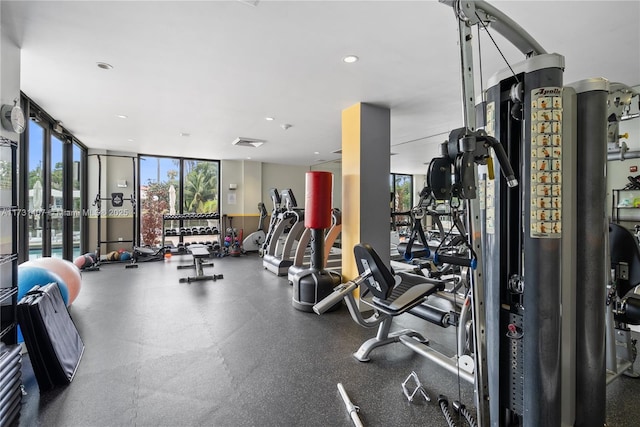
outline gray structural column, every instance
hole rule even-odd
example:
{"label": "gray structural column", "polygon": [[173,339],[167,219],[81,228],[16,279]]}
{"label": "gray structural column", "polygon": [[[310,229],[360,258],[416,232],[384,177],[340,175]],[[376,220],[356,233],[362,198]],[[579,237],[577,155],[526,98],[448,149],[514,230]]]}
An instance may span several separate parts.
{"label": "gray structural column", "polygon": [[389,184],[390,162],[390,109],[365,103],[358,103],[342,111],[342,248],[342,273],[346,281],[355,278],[358,274],[353,255],[353,247],[360,242],[366,242],[374,247],[384,262],[388,265],[390,258],[390,189]]}
{"label": "gray structural column", "polygon": [[606,245],[606,234],[608,230],[606,211],[607,104],[609,82],[601,78],[580,81],[571,85],[577,92],[576,197],[577,220],[576,273],[577,292],[575,296],[576,324],[576,401],[575,426],[604,426],[606,419],[606,407],[605,305],[604,301],[606,281],[605,259],[608,255]]}

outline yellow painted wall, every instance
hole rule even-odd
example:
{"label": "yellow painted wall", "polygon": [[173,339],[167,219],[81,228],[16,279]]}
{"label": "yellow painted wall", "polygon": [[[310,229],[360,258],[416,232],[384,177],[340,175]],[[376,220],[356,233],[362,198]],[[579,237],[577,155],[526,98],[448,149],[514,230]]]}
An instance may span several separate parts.
{"label": "yellow painted wall", "polygon": [[360,229],[359,225],[360,207],[360,126],[361,104],[359,103],[342,111],[342,221],[343,225],[341,238],[342,242],[342,274],[345,281],[355,278],[358,274],[354,260],[352,248],[360,241]]}

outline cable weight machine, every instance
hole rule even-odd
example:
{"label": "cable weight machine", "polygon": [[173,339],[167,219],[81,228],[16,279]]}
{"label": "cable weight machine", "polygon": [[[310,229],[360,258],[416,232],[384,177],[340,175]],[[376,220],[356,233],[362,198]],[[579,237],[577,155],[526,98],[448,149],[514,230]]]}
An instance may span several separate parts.
{"label": "cable weight machine", "polygon": [[[557,54],[549,54],[516,23],[485,1],[442,1],[453,8],[459,26],[464,127],[451,132],[448,141],[442,145],[442,155],[430,162],[427,180],[436,198],[457,198],[466,203],[470,245],[477,256],[477,266],[471,278],[476,371],[475,376],[477,418],[480,426],[601,426],[605,424],[604,294],[606,247],[605,181],[607,80],[599,79],[579,82],[571,87],[563,87],[564,58]],[[491,78],[481,106],[485,117],[484,131],[477,129],[471,30],[474,26],[485,29],[489,26],[513,43],[526,56],[524,61],[511,65]],[[502,173],[506,179],[492,179]],[[462,259],[458,262],[463,265],[470,260]]]}

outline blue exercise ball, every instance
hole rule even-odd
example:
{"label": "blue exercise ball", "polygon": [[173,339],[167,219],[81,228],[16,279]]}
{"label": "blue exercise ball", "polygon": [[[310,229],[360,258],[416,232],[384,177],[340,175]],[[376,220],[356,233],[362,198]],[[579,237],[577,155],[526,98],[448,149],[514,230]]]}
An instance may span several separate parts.
{"label": "blue exercise ball", "polygon": [[57,283],[66,306],[68,306],[69,300],[69,294],[67,285],[61,277],[53,272],[47,269],[30,265],[20,265],[18,268],[18,293],[17,297],[19,301],[29,290],[38,285],[43,286],[53,282]]}

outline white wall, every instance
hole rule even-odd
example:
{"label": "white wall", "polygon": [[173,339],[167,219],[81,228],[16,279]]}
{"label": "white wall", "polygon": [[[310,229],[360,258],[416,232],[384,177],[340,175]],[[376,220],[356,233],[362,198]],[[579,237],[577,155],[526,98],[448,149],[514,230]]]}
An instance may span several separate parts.
{"label": "white wall", "polygon": [[258,202],[267,202],[262,200],[262,162],[242,161],[243,173],[242,193],[244,201],[244,214],[258,214]]}
{"label": "white wall", "polygon": [[262,199],[266,205],[268,213],[272,210],[271,200],[269,192],[269,188],[277,188],[279,191],[286,188],[290,188],[293,192],[299,206],[304,208],[305,186],[305,174],[310,168],[306,166],[296,166],[267,163],[262,163]]}
{"label": "white wall", "polygon": [[420,193],[426,185],[426,175],[413,175],[413,187],[414,185],[413,191],[414,189],[413,204],[415,205],[418,203],[419,199],[419,195]]}
{"label": "white wall", "polygon": [[[0,104],[14,105],[14,100],[20,100],[20,64],[21,56],[19,48],[12,38],[5,26],[2,26],[0,37]],[[14,131],[4,129],[0,125],[0,135],[4,136],[12,140],[17,141],[20,137]],[[0,19],[1,17],[3,3],[0,3]]]}
{"label": "white wall", "polygon": [[[244,199],[243,195],[246,191],[246,187],[243,182],[243,168],[242,161],[232,160],[221,161],[220,192],[220,214],[224,214],[231,215],[244,213]],[[229,190],[229,184],[237,184],[237,190]]]}

